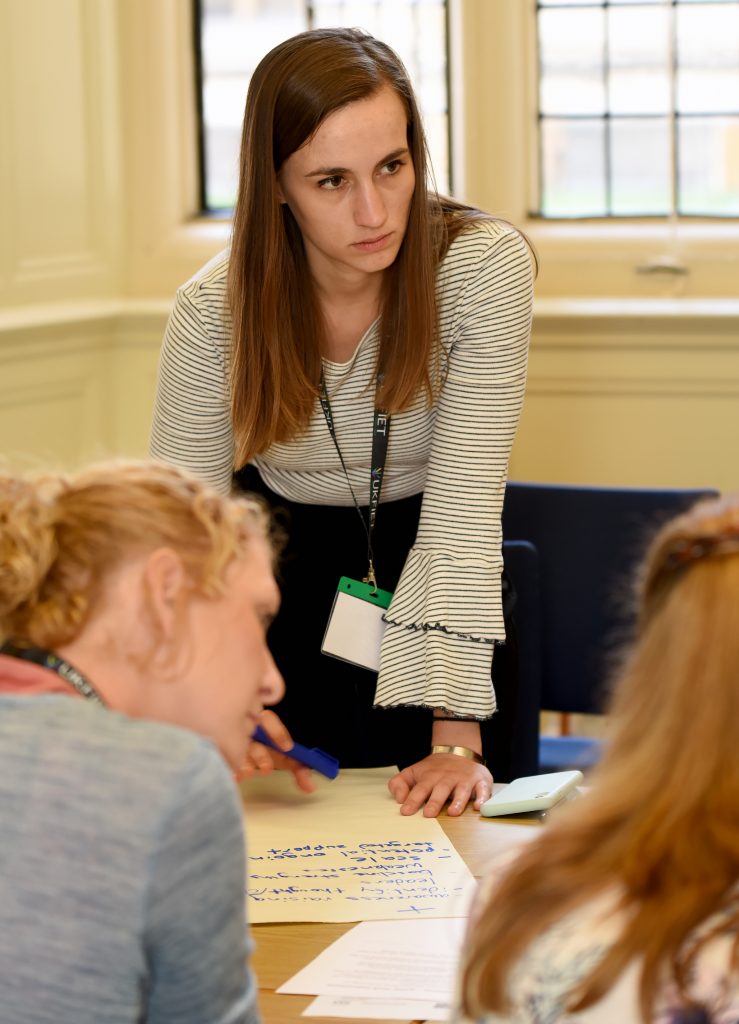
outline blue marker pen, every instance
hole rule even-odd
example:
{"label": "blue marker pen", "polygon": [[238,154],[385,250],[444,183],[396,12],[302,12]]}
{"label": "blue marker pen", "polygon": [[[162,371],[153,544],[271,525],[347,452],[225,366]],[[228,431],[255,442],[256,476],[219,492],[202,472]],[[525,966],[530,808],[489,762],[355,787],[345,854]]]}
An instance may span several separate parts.
{"label": "blue marker pen", "polygon": [[252,739],[303,764],[330,779],[335,779],[339,773],[340,768],[339,761],[332,756],[316,748],[309,748],[296,742],[289,750],[282,750],[269,736],[261,726],[257,726],[253,734]]}

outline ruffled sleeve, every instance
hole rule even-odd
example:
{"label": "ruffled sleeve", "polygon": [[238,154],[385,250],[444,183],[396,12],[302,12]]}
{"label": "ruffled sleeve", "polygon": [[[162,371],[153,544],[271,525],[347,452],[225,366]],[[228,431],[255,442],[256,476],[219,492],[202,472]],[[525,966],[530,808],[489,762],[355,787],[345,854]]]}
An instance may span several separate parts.
{"label": "ruffled sleeve", "polygon": [[501,593],[502,550],[501,515],[509,457],[523,401],[532,305],[532,267],[528,248],[518,232],[492,222],[475,228],[456,239],[440,272],[440,323],[448,370],[436,405],[436,420],[417,537],[387,613],[376,699],[379,706],[416,705],[444,708],[456,714],[484,719],[496,710],[490,675],[494,644],[505,639]]}

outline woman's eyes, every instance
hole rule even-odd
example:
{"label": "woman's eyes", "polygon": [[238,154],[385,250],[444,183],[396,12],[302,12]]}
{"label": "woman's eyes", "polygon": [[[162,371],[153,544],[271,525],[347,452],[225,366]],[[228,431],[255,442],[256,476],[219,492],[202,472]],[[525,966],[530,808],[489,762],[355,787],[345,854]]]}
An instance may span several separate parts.
{"label": "woman's eyes", "polygon": [[344,179],[341,175],[335,175],[318,180],[318,187],[328,190],[335,190],[339,188]]}
{"label": "woman's eyes", "polygon": [[[328,177],[318,180],[317,184],[319,188],[329,191],[339,190],[346,180],[342,175],[333,175]],[[390,160],[380,168],[380,173],[384,176],[391,176],[397,173],[404,164],[404,160],[399,159]]]}

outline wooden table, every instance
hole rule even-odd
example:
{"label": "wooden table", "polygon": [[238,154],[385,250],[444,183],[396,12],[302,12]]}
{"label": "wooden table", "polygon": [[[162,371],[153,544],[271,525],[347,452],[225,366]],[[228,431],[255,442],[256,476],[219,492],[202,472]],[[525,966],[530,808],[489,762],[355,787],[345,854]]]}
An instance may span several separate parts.
{"label": "wooden table", "polygon": [[[309,1021],[319,1024],[337,1024],[338,1018],[302,1018],[301,1013],[313,1000],[314,996],[278,995],[275,990],[314,958],[327,946],[353,927],[353,923],[301,923],[297,924],[267,924],[251,926],[257,949],[253,961],[259,983],[259,1004],[264,1024],[294,1024]],[[487,819],[469,809],[458,818],[441,815],[438,820],[474,876],[478,878],[486,873],[487,866],[496,855],[533,834],[539,823],[536,819],[521,821],[501,818]],[[352,1024],[371,1024],[355,1020]],[[409,1024],[403,1020],[395,1024]]]}

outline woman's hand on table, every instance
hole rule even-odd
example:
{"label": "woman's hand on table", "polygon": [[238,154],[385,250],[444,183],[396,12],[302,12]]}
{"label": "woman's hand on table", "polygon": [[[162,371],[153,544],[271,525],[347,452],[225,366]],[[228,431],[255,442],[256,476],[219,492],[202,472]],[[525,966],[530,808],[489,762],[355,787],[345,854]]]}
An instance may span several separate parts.
{"label": "woman's hand on table", "polygon": [[[293,775],[298,788],[307,793],[313,792],[316,788],[311,769],[253,739],[249,747],[248,754],[239,774],[239,779],[268,775],[274,770],[289,770]],[[277,714],[269,710],[264,710],[259,717],[259,724],[272,741],[283,749],[290,749],[294,742],[289,732]]]}
{"label": "woman's hand on table", "polygon": [[458,754],[435,753],[402,770],[388,782],[388,787],[397,803],[401,804],[400,813],[404,815],[414,814],[423,806],[423,817],[436,817],[449,799],[447,814],[454,816],[461,815],[472,798],[475,810],[479,810],[483,802],[491,796],[493,791],[493,777],[485,766]]}

